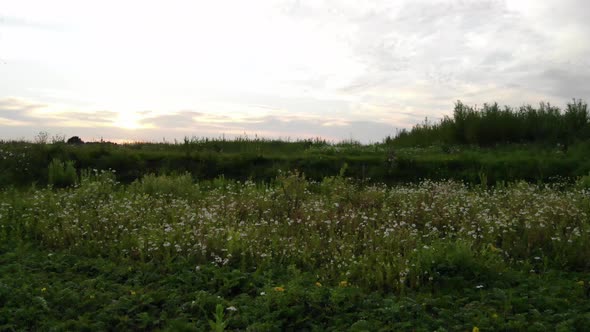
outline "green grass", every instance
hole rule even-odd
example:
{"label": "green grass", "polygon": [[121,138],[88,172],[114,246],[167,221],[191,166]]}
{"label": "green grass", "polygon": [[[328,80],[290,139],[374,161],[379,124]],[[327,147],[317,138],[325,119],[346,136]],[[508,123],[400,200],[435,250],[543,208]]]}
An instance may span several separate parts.
{"label": "green grass", "polygon": [[[318,287],[314,273],[282,266],[269,269],[245,271],[209,265],[201,266],[197,272],[194,265],[179,259],[164,265],[156,262],[117,261],[105,258],[91,258],[60,251],[51,251],[28,245],[10,247],[5,244],[2,248],[0,259],[0,330],[89,331],[163,330],[178,331],[208,331],[218,305],[225,309],[223,318],[228,330],[277,331],[287,330],[378,331],[470,331],[474,325],[482,330],[531,331],[584,331],[590,323],[589,274],[550,271],[541,273],[509,272],[485,283],[482,288],[450,278],[442,285],[409,291],[401,295],[384,292],[369,291],[353,284],[343,287],[336,283],[323,283]],[[274,290],[280,285],[284,291]]]}
{"label": "green grass", "polygon": [[511,183],[488,188],[447,181],[391,186],[362,183],[338,175],[318,181],[309,180],[302,173],[282,173],[270,183],[242,182],[221,178],[194,183],[191,176],[149,176],[127,185],[118,184],[112,172],[85,172],[76,186],[62,189],[34,187],[22,190],[8,189],[0,193],[0,330],[211,330],[335,330],[374,331],[383,330],[450,331],[470,329],[520,331],[538,330],[581,331],[590,323],[590,261],[590,196],[584,185]]}
{"label": "green grass", "polygon": [[[338,175],[342,167],[346,168],[345,176],[355,178],[366,182],[396,184],[419,181],[423,179],[440,180],[450,179],[470,183],[481,183],[482,174],[486,177],[488,184],[525,180],[531,182],[555,182],[555,178],[574,180],[590,173],[590,163],[586,157],[590,152],[590,143],[581,141],[570,145],[567,151],[553,144],[507,144],[489,148],[481,148],[476,146],[452,145],[420,147],[397,147],[393,142],[368,145],[289,142],[261,142],[254,141],[226,142],[207,141],[203,143],[177,144],[141,144],[117,145],[102,143],[78,145],[17,142],[0,142],[0,188],[13,187],[25,188],[35,184],[43,186],[51,182],[60,187],[77,181],[72,175],[72,166],[78,175],[89,170],[115,170],[117,181],[128,184],[149,174],[167,175],[188,173],[195,180],[212,180],[219,177],[243,181],[247,180],[272,182],[280,173],[297,169],[305,173],[308,178],[319,181],[326,177]],[[214,149],[216,143],[229,145],[226,149]],[[264,148],[257,148],[260,143]]]}

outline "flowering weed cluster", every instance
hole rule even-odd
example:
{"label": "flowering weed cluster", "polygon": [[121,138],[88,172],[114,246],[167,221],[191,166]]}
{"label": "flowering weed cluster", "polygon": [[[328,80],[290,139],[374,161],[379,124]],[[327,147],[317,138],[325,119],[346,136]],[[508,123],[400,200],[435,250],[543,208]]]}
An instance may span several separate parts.
{"label": "flowering weed cluster", "polygon": [[192,260],[196,264],[230,266],[243,270],[261,269],[275,264],[296,266],[304,271],[316,271],[320,279],[337,283],[343,280],[362,287],[396,291],[436,283],[444,277],[460,276],[465,279],[485,280],[486,276],[500,272],[508,264],[519,264],[536,273],[551,266],[573,270],[588,270],[590,251],[590,197],[585,190],[518,183],[489,190],[473,188],[454,182],[423,182],[419,184],[391,187],[380,185],[363,186],[340,177],[328,178],[321,182],[311,182],[298,173],[281,176],[271,185],[220,180],[195,184],[189,177],[147,177],[128,186],[119,185],[107,174],[86,177],[78,187],[69,189],[38,189],[25,192],[5,191],[0,194],[0,238],[17,237],[32,240],[50,249],[66,249],[75,253],[105,257],[168,261],[179,258]]}

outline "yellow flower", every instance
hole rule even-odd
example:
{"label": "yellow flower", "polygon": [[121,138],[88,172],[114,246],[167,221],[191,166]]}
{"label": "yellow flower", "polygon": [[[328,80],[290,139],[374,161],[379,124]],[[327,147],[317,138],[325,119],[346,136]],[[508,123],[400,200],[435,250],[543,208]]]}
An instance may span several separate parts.
{"label": "yellow flower", "polygon": [[47,288],[43,287],[41,290],[41,292],[46,292],[47,290]]}
{"label": "yellow flower", "polygon": [[479,328],[476,326],[474,326],[472,330],[472,332],[480,332]]}
{"label": "yellow flower", "polygon": [[347,287],[349,285],[347,281],[343,280],[345,281],[340,281],[339,286],[342,287]]}
{"label": "yellow flower", "polygon": [[585,282],[582,280],[581,280],[577,282],[578,285],[583,286],[585,285]]}
{"label": "yellow flower", "polygon": [[133,291],[130,291],[131,296],[132,295],[136,295],[136,292],[132,290]]}
{"label": "yellow flower", "polygon": [[315,286],[319,287],[322,287],[322,284],[320,282],[316,282],[315,285]]}
{"label": "yellow flower", "polygon": [[283,287],[277,286],[279,287],[274,287],[274,290],[278,292],[284,292],[285,290],[285,288]]}

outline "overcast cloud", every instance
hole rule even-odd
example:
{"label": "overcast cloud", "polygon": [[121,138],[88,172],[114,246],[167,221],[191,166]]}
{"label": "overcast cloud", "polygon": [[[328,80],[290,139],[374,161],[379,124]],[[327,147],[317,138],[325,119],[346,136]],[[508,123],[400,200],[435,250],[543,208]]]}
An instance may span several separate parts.
{"label": "overcast cloud", "polygon": [[590,34],[590,2],[582,0],[516,1],[400,1],[272,0],[250,2],[234,1],[105,1],[92,4],[60,0],[50,2],[25,0],[3,3],[0,10],[0,139],[23,138],[32,139],[38,131],[80,136],[86,139],[141,140],[154,141],[194,136],[240,135],[291,138],[323,137],[334,140],[353,138],[364,142],[379,141],[399,128],[408,128],[427,117],[434,120],[452,113],[453,103],[459,99],[471,105],[495,101],[513,106],[544,101],[563,106],[574,97],[588,100],[590,93],[590,44],[585,42]]}

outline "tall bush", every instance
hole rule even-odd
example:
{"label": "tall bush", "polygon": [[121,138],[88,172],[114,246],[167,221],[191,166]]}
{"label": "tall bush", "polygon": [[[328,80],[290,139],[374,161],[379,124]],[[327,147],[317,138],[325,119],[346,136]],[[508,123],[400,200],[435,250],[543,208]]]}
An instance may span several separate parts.
{"label": "tall bush", "polygon": [[56,158],[51,161],[48,167],[48,183],[54,187],[62,188],[75,185],[78,181],[76,170],[73,161],[66,161],[64,162]]}
{"label": "tall bush", "polygon": [[530,105],[522,106],[518,110],[505,105],[502,109],[497,103],[484,104],[482,108],[468,106],[459,101],[455,105],[453,117],[444,117],[441,121],[432,123],[426,122],[415,125],[410,131],[402,130],[390,143],[400,146],[426,146],[440,144],[464,144],[484,146],[490,146],[507,143],[533,143],[554,144],[559,143],[566,147],[570,144],[590,137],[590,121],[587,103],[581,100],[574,100],[566,105],[566,109],[562,112],[559,107],[554,106],[549,103],[541,102],[537,108]]}

